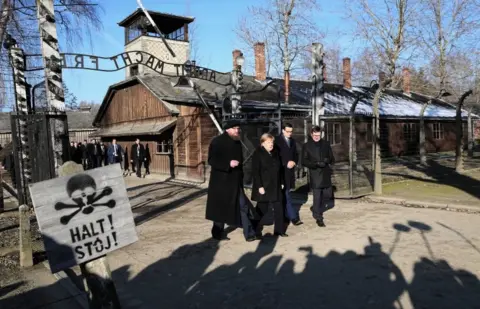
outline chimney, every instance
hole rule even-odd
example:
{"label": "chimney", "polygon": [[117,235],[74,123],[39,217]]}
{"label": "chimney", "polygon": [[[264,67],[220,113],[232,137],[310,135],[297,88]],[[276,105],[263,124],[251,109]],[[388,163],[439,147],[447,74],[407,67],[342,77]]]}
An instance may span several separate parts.
{"label": "chimney", "polygon": [[260,81],[266,80],[266,71],[265,50],[265,44],[262,42],[258,42],[254,44],[255,64],[255,69],[256,79]]}
{"label": "chimney", "polygon": [[345,58],[343,58],[343,84],[344,88],[350,89],[352,88],[351,71],[351,59],[347,57]]}
{"label": "chimney", "polygon": [[379,84],[380,84],[386,80],[386,73],[382,71],[380,71],[379,74]]}
{"label": "chimney", "polygon": [[410,95],[411,89],[411,83],[410,72],[409,68],[405,67],[404,67],[402,71],[403,85],[403,91],[405,94]]}
{"label": "chimney", "polygon": [[235,59],[239,56],[243,54],[242,53],[240,50],[236,49],[232,52],[233,60],[233,69],[236,69]]}

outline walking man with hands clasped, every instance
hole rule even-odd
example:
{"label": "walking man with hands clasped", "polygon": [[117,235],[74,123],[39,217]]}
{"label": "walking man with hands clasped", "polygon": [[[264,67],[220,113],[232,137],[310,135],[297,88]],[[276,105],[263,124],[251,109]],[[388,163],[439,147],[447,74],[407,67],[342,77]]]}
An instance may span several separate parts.
{"label": "walking man with hands clasped", "polygon": [[311,208],[312,214],[319,227],[325,227],[323,213],[328,209],[333,207],[334,203],[334,199],[332,183],[332,165],[336,162],[329,141],[322,138],[322,130],[318,125],[311,128],[311,138],[308,142],[304,144],[302,151],[302,164],[309,169],[310,181],[310,185],[313,192],[313,205]]}

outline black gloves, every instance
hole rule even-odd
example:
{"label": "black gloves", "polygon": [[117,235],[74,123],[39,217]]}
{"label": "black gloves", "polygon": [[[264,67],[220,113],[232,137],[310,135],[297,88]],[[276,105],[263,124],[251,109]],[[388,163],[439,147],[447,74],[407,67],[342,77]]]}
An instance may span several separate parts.
{"label": "black gloves", "polygon": [[317,161],[316,166],[320,168],[324,168],[330,164],[331,160],[328,158],[324,158],[323,162],[318,162]]}

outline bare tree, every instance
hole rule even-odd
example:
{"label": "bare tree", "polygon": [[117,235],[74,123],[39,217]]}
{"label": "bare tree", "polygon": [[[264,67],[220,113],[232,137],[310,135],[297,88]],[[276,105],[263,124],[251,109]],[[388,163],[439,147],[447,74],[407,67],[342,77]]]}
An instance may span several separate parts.
{"label": "bare tree", "polygon": [[[93,32],[102,29],[100,15],[103,10],[101,6],[90,0],[55,0],[55,16],[62,48],[65,52],[72,51],[82,45],[87,41],[91,45],[91,39]],[[29,54],[41,54],[39,28],[37,16],[36,0],[1,0],[0,15],[0,46],[1,46],[7,32],[12,35],[21,47]],[[5,95],[0,98],[0,104],[13,101],[13,89],[12,85],[13,81],[11,71],[9,58],[5,50],[1,47],[0,56],[0,88]],[[40,81],[43,77],[43,72],[38,71],[27,74],[27,78],[31,84]],[[29,59],[28,65],[37,66],[42,64],[42,60],[39,56],[38,58]]]}
{"label": "bare tree", "polygon": [[313,42],[319,41],[322,37],[322,33],[314,22],[315,18],[314,13],[319,9],[315,0],[268,0],[264,6],[253,6],[248,8],[247,15],[241,18],[235,31],[244,45],[243,47],[244,51],[252,51],[254,42],[265,42],[266,56],[267,74],[271,74],[272,68],[276,76],[284,76],[286,81],[286,86],[285,100],[288,104],[289,88],[288,81],[291,73],[294,76],[297,72],[301,73],[304,69],[304,62]]}
{"label": "bare tree", "polygon": [[374,157],[374,191],[377,195],[382,193],[382,182],[381,163],[379,133],[379,103],[382,93],[390,84],[396,76],[396,72],[401,61],[406,59],[406,53],[411,45],[414,41],[414,37],[411,30],[414,25],[414,15],[415,13],[414,0],[355,0],[352,5],[351,1],[346,4],[349,9],[350,16],[356,23],[358,37],[366,40],[376,55],[380,60],[380,65],[386,70],[386,75],[384,79],[379,81],[378,86],[375,92],[373,103],[373,111],[374,119],[373,123]]}
{"label": "bare tree", "polygon": [[480,9],[478,0],[458,0],[454,1],[436,0],[420,0],[422,14],[419,18],[418,23],[419,36],[423,47],[432,60],[433,66],[432,74],[435,78],[435,83],[438,87],[437,91],[442,89],[446,89],[458,96],[466,90],[460,89],[453,86],[457,81],[458,76],[453,76],[451,70],[461,53],[466,51],[479,41],[480,37]]}
{"label": "bare tree", "polygon": [[341,52],[341,47],[337,44],[333,44],[335,45],[325,47],[325,58],[326,76],[327,78],[326,82],[339,84],[343,83],[343,68]]}
{"label": "bare tree", "polygon": [[378,74],[382,69],[382,65],[372,48],[365,48],[354,58],[352,68],[352,77],[356,82],[356,84],[363,86],[369,86],[372,80],[376,80],[378,78]]}
{"label": "bare tree", "polygon": [[188,39],[190,44],[189,56],[189,60],[194,61],[199,65],[202,66],[207,66],[201,62],[203,59],[199,56],[200,52],[200,44],[199,46],[200,39],[199,41],[198,25],[195,23],[193,23],[189,25],[188,34]]}

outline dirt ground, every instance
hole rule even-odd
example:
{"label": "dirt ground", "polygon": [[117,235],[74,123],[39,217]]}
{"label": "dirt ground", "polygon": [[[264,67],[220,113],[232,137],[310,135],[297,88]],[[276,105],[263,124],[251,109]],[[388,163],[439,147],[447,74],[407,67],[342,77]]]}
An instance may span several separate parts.
{"label": "dirt ground", "polygon": [[[108,259],[119,297],[123,308],[243,308],[380,308],[416,309],[425,308],[479,308],[480,282],[480,254],[479,215],[436,210],[408,208],[359,200],[354,201],[338,200],[336,207],[325,214],[327,227],[319,228],[311,217],[308,204],[301,207],[301,215],[305,225],[288,228],[289,237],[276,238],[271,235],[272,227],[266,227],[264,240],[246,243],[239,229],[228,228],[230,240],[218,242],[210,238],[211,222],[204,220],[206,198],[204,190],[185,184],[128,178],[127,183],[139,237],[138,242],[109,254]],[[55,288],[59,283],[48,283],[47,272],[43,270],[44,287],[40,288],[24,283],[37,280],[19,271],[22,276],[0,289],[0,308],[23,301],[21,308],[39,308],[35,301],[39,292],[49,288]],[[41,308],[52,308],[42,304]]]}
{"label": "dirt ground", "polygon": [[[144,222],[138,226],[140,241],[108,256],[114,279],[124,308],[362,308],[479,308],[478,297],[480,293],[480,236],[478,232],[480,216],[452,212],[406,208],[381,204],[342,201],[326,215],[327,228],[318,228],[311,218],[307,204],[300,211],[306,224],[288,229],[289,237],[279,239],[267,234],[263,240],[250,243],[245,242],[240,230],[229,233],[230,240],[219,242],[209,239],[210,222],[204,220],[205,196]],[[271,232],[271,227],[267,227],[265,233]]]}

